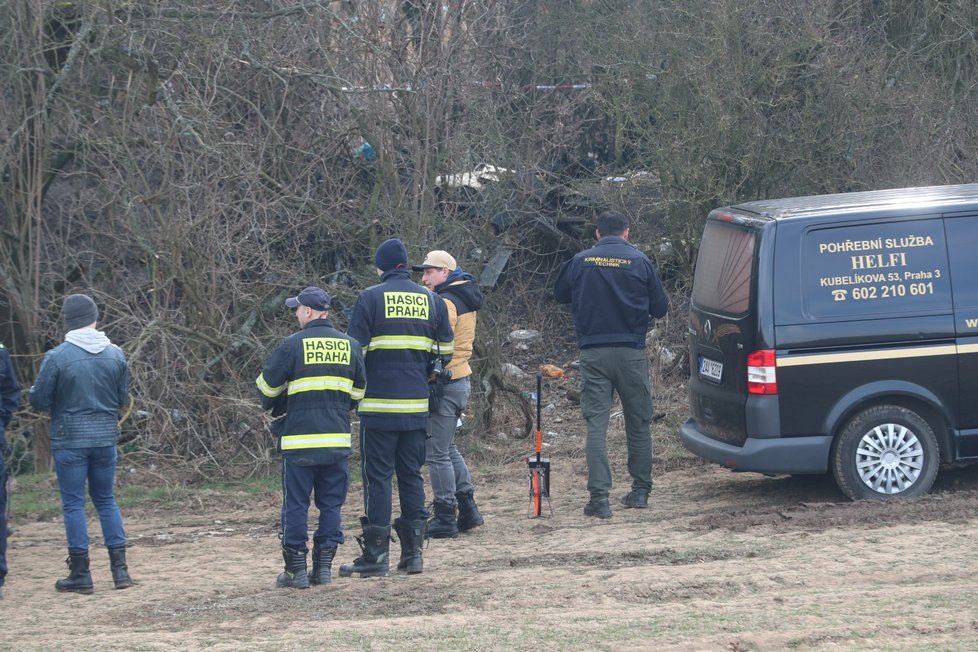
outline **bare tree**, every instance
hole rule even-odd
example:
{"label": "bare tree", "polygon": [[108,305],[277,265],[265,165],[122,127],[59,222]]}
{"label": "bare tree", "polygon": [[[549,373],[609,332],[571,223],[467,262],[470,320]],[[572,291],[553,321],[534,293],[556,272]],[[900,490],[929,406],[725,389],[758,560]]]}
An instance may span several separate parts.
{"label": "bare tree", "polygon": [[[759,197],[974,179],[976,173],[974,101],[977,9],[965,0],[933,3],[887,0],[850,2],[697,0],[686,3],[506,0],[248,3],[9,0],[0,9],[0,174],[0,336],[14,351],[22,377],[29,382],[44,351],[61,340],[60,299],[72,290],[90,292],[103,307],[103,325],[131,357],[134,402],[123,425],[125,446],[196,466],[205,474],[267,463],[271,439],[253,402],[253,381],[271,345],[294,327],[281,299],[309,283],[324,285],[333,295],[338,322],[361,288],[376,281],[370,258],[380,239],[399,234],[416,257],[435,245],[451,250],[476,273],[495,253],[508,260],[481,322],[486,374],[498,363],[513,310],[537,311],[542,324],[561,320],[561,313],[542,310],[556,264],[589,242],[593,215],[604,207],[623,207],[640,223],[641,247],[657,256],[664,236],[677,283],[688,279],[703,218],[717,204]],[[448,201],[445,179],[483,163],[505,170],[464,203]],[[34,429],[37,468],[50,464],[43,424],[24,415],[23,428]]]}

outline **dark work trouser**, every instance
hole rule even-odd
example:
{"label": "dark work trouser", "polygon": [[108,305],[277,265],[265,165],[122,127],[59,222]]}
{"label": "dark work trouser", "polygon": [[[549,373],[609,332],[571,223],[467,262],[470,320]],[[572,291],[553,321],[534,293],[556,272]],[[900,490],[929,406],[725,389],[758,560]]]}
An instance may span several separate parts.
{"label": "dark work trouser", "polygon": [[580,369],[582,380],[581,395],[582,413],[587,425],[586,456],[588,468],[588,489],[592,497],[607,497],[612,486],[612,477],[608,460],[607,433],[614,392],[618,393],[623,409],[627,449],[627,466],[632,479],[632,489],[652,489],[652,444],[650,426],[653,411],[652,390],[647,359],[645,350],[625,347],[599,347],[582,349],[580,353]]}
{"label": "dark work trouser", "polygon": [[285,547],[301,550],[307,550],[308,528],[308,515],[311,493],[319,513],[318,527],[313,537],[315,544],[321,547],[330,547],[344,543],[344,534],[341,527],[341,508],[346,499],[348,484],[348,460],[344,457],[334,464],[300,465],[285,454],[282,458],[282,479],[283,501],[281,516],[282,542]]}
{"label": "dark work trouser", "polygon": [[0,448],[0,587],[3,586],[7,572],[6,550],[7,548],[7,504],[8,498],[7,494],[6,481],[7,480],[5,463],[2,452],[2,448]]}
{"label": "dark work trouser", "polygon": [[391,524],[392,501],[392,479],[396,474],[402,519],[408,521],[426,520],[429,516],[425,506],[424,482],[421,469],[425,461],[426,430],[390,431],[365,428],[361,423],[360,431],[361,465],[364,490],[364,506],[369,526],[387,527]]}

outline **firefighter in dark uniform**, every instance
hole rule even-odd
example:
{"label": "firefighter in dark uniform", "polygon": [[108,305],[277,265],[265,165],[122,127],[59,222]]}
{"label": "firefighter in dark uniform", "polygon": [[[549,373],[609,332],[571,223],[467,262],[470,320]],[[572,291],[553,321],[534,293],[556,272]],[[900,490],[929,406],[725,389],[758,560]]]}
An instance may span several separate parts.
{"label": "firefighter in dark uniform", "polygon": [[7,515],[7,475],[3,453],[5,438],[5,431],[11,419],[19,404],[21,392],[14,369],[11,363],[8,350],[0,343],[0,598],[2,598],[2,590],[7,572],[6,552],[8,532]]}
{"label": "firefighter in dark uniform", "polygon": [[[311,584],[328,584],[331,580],[331,568],[337,545],[345,542],[341,524],[341,508],[346,498],[348,483],[348,460],[351,450],[350,411],[363,396],[366,381],[362,350],[358,342],[334,328],[329,319],[330,296],[319,287],[307,287],[297,297],[286,299],[286,306],[294,309],[301,331],[289,337],[273,352],[256,383],[262,395],[262,407],[278,417],[272,424],[272,432],[278,436],[282,459],[282,488],[281,533],[285,570],[277,578],[277,587],[308,588]],[[312,492],[320,514],[318,527],[314,535],[313,560],[311,577],[306,566],[308,529],[307,520]]]}
{"label": "firefighter in dark uniform", "polygon": [[425,446],[428,417],[429,378],[447,364],[453,352],[454,339],[445,303],[440,297],[411,280],[405,245],[400,240],[390,239],[381,244],[375,255],[375,263],[382,282],[363,291],[354,305],[347,332],[364,347],[367,376],[367,391],[359,406],[361,461],[366,516],[360,518],[364,534],[359,539],[364,553],[352,563],[340,566],[340,576],[347,577],[357,572],[361,577],[386,576],[389,572],[390,519],[392,511],[392,478],[396,473],[401,513],[393,525],[401,544],[401,556],[397,569],[411,574],[423,572],[421,548],[428,514],[425,508],[424,481],[420,470],[425,462]]}

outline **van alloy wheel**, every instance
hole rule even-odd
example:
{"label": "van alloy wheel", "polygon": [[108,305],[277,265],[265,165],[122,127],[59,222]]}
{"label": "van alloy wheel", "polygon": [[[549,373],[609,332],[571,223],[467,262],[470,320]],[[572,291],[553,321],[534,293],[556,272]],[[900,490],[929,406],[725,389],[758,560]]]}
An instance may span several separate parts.
{"label": "van alloy wheel", "polygon": [[931,425],[918,414],[901,406],[883,405],[864,410],[851,419],[839,435],[832,456],[833,471],[840,488],[851,499],[885,499],[918,496],[927,492],[936,476],[939,459],[939,449]]}

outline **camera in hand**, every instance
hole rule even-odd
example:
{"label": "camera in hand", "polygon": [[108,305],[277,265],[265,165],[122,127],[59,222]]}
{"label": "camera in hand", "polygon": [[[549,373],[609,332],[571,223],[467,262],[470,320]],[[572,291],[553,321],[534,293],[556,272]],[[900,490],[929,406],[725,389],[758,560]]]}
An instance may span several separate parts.
{"label": "camera in hand", "polygon": [[450,369],[444,368],[441,358],[435,358],[429,365],[429,370],[428,383],[431,384],[439,382],[448,382],[452,377],[452,372]]}

